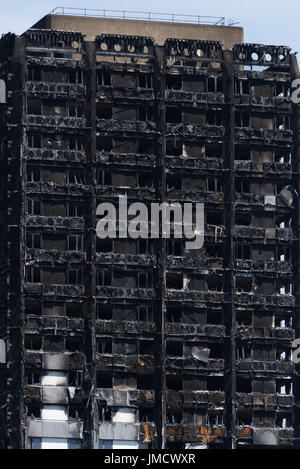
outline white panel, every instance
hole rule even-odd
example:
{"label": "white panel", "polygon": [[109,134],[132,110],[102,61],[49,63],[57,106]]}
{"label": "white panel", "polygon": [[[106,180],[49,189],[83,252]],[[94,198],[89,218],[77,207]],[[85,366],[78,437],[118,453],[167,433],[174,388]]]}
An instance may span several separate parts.
{"label": "white panel", "polygon": [[112,419],[113,423],[135,423],[136,418],[135,417],[135,416],[136,413],[134,409],[124,408],[120,408],[112,415]]}
{"label": "white panel", "polygon": [[48,371],[44,373],[42,377],[42,386],[67,386],[67,377],[65,372],[55,371]]}
{"label": "white panel", "polygon": [[0,340],[0,363],[5,364],[6,362],[6,344],[4,340]]}
{"label": "white panel", "polygon": [[1,78],[0,83],[0,104],[5,104],[6,102],[6,83]]}
{"label": "white panel", "polygon": [[49,420],[66,421],[67,419],[67,408],[66,406],[56,405],[45,405],[43,406],[42,407],[41,414],[41,418],[44,420]]}
{"label": "white panel", "polygon": [[113,443],[113,449],[139,449],[139,442],[135,441],[118,440],[114,440]]}
{"label": "white panel", "polygon": [[201,444],[203,445],[199,444],[188,443],[185,445],[185,449],[188,450],[201,449],[199,450],[208,449],[207,445]]}
{"label": "white panel", "polygon": [[67,439],[47,438],[42,438],[42,445],[41,449],[68,449],[68,441]]}

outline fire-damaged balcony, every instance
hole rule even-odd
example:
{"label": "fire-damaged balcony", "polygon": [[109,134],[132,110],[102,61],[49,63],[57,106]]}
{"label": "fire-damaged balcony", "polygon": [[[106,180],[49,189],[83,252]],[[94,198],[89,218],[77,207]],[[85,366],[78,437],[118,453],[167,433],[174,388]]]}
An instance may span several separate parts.
{"label": "fire-damaged balcony", "polygon": [[291,177],[292,168],[290,163],[286,163],[276,162],[269,163],[246,161],[241,160],[239,161],[235,161],[235,169],[237,174],[241,173],[241,177],[253,176],[264,173],[269,175],[269,177],[274,177],[278,176]]}
{"label": "fire-damaged balcony", "polygon": [[113,119],[103,119],[97,118],[97,131],[107,134],[114,133],[119,133],[124,134],[129,133],[138,133],[143,134],[150,135],[154,133],[156,129],[156,125],[154,122],[146,121],[136,121],[132,120],[124,121],[120,121]]}
{"label": "fire-damaged balcony", "polygon": [[32,264],[38,259],[39,262],[43,264],[43,266],[53,267],[61,265],[82,264],[85,260],[86,256],[85,252],[81,251],[64,251],[52,249],[53,250],[39,249],[26,249],[26,262]]}
{"label": "fire-damaged balcony", "polygon": [[52,182],[27,182],[26,187],[28,194],[46,194],[50,196],[61,195],[67,196],[82,197],[86,197],[91,193],[90,187],[82,184],[59,184]]}
{"label": "fire-damaged balcony", "polygon": [[136,168],[143,167],[149,167],[154,168],[156,163],[155,156],[146,154],[123,153],[111,152],[102,152],[98,151],[97,154],[97,163],[106,165],[119,167],[120,166],[125,168],[132,167]]}
{"label": "fire-damaged balcony", "polygon": [[259,143],[263,145],[274,145],[279,143],[286,144],[291,144],[293,137],[293,132],[290,130],[280,130],[276,129],[274,130],[264,129],[245,127],[236,127],[235,134],[236,140],[241,142],[248,141],[252,143]]}
{"label": "fire-damaged balcony", "polygon": [[31,148],[25,147],[24,152],[25,156],[28,161],[41,162],[45,161],[54,162],[61,163],[59,162],[82,163],[86,161],[86,156],[84,151],[68,150],[57,150],[45,148]]}
{"label": "fire-damaged balcony", "polygon": [[31,215],[27,216],[26,225],[31,228],[38,228],[45,229],[49,231],[64,230],[83,230],[85,225],[84,223],[84,219],[79,217],[63,217],[49,216]]}
{"label": "fire-damaged balcony", "polygon": [[108,103],[106,102],[122,103],[126,102],[131,103],[142,101],[148,102],[149,101],[154,100],[154,92],[150,87],[149,89],[145,88],[127,88],[125,83],[123,88],[121,87],[103,86],[98,85],[97,91],[98,101]]}
{"label": "fire-damaged balcony", "polygon": [[198,169],[206,171],[219,172],[217,173],[224,171],[223,162],[221,159],[213,158],[195,158],[176,156],[166,156],[166,167],[169,169],[181,169],[198,170]]}
{"label": "fire-damaged balcony", "polygon": [[66,117],[54,116],[32,115],[28,114],[26,117],[26,125],[39,128],[45,127],[43,128],[76,129],[82,129],[86,128],[86,120],[84,117],[78,118],[80,117]]}
{"label": "fire-damaged balcony", "polygon": [[201,93],[184,91],[170,90],[166,90],[166,99],[169,104],[178,103],[178,105],[183,106],[189,105],[195,107],[199,106],[214,105],[220,105],[224,104],[224,97],[223,93],[212,93],[214,92]]}
{"label": "fire-damaged balcony", "polygon": [[56,99],[73,100],[84,98],[86,95],[86,85],[76,84],[56,83],[36,81],[30,81],[26,83],[25,90],[29,96],[41,99],[47,99],[58,100]]}
{"label": "fire-damaged balcony", "polygon": [[146,255],[123,254],[113,253],[97,253],[95,261],[97,265],[126,265],[139,266],[154,267],[156,264],[156,256]]}
{"label": "fire-damaged balcony", "polygon": [[293,230],[289,228],[260,228],[252,226],[235,226],[234,233],[236,238],[255,239],[260,239],[279,242],[282,241],[286,242],[294,240]]}
{"label": "fire-damaged balcony", "polygon": [[24,288],[25,294],[30,295],[35,295],[53,297],[84,297],[84,287],[80,285],[60,285],[48,284],[30,283],[26,283]]}
{"label": "fire-damaged balcony", "polygon": [[173,136],[180,137],[182,136],[186,138],[196,138],[200,137],[209,138],[223,138],[225,134],[225,130],[223,126],[213,126],[215,125],[208,126],[204,126],[196,124],[171,123],[170,123],[166,123],[166,136]]}

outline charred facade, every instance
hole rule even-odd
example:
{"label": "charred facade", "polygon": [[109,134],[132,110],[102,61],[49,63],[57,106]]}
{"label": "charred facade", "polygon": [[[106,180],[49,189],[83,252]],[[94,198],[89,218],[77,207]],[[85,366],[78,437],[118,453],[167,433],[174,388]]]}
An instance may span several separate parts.
{"label": "charred facade", "polygon": [[[295,57],[288,48],[243,43],[225,51],[220,42],[170,39],[160,46],[150,37],[101,34],[93,42],[76,32],[30,29],[22,36],[5,35],[0,42],[0,143],[1,147],[0,250],[1,260],[0,325],[0,448],[62,447],[71,448],[221,448],[298,447],[299,430],[299,370],[292,360],[292,341],[299,336],[299,112],[291,100],[291,81],[299,76]],[[142,240],[118,239],[102,241],[96,237],[96,206],[103,201],[113,202],[126,193],[130,202],[205,202],[205,244],[201,252],[186,253],[184,240]]]}

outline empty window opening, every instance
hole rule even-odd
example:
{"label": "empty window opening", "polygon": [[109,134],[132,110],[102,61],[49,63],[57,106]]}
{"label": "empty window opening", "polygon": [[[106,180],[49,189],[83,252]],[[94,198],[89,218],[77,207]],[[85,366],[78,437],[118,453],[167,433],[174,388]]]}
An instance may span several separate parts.
{"label": "empty window opening", "polygon": [[178,290],[182,290],[183,288],[183,275],[181,274],[167,274],[166,277],[166,288],[169,289]]}
{"label": "empty window opening", "polygon": [[97,136],[96,141],[97,151],[105,151],[109,152],[112,151],[113,147],[113,142],[111,137],[99,136]]}
{"label": "empty window opening", "polygon": [[34,200],[31,199],[27,200],[27,214],[30,215],[41,215],[41,202],[38,200]]}
{"label": "empty window opening", "polygon": [[251,258],[251,247],[247,245],[241,244],[237,244],[236,247],[236,259],[239,260],[250,260]]}
{"label": "empty window opening", "polygon": [[182,424],[183,418],[183,412],[180,410],[167,410],[166,414],[167,424]]}
{"label": "empty window opening", "polygon": [[167,255],[172,256],[180,257],[183,255],[184,249],[182,242],[173,240],[167,240]]}
{"label": "empty window opening", "polygon": [[148,188],[152,188],[153,184],[153,174],[149,172],[139,172],[138,175],[138,185],[139,187]]}
{"label": "empty window opening", "polygon": [[113,318],[113,309],[112,305],[106,304],[99,304],[99,302],[96,306],[96,316],[98,320],[112,320]]}
{"label": "empty window opening", "polygon": [[149,340],[139,340],[139,354],[142,355],[153,355],[154,351],[154,342]]}
{"label": "empty window opening", "polygon": [[81,351],[83,348],[83,341],[81,337],[67,337],[65,340],[66,350],[70,352],[72,352]]}
{"label": "empty window opening", "polygon": [[166,385],[167,389],[176,391],[180,391],[183,390],[183,377],[178,375],[167,375],[166,378]]}
{"label": "empty window opening", "polygon": [[182,123],[182,110],[178,108],[166,108],[166,122],[169,123]]}
{"label": "empty window opening", "polygon": [[36,302],[26,301],[25,304],[25,314],[39,315],[39,317],[42,313],[42,307],[41,303]]}
{"label": "empty window opening", "polygon": [[138,306],[138,320],[144,322],[153,322],[154,320],[154,311],[152,305],[142,305]]}
{"label": "empty window opening", "polygon": [[252,392],[252,382],[250,378],[244,378],[238,377],[236,383],[236,392],[239,393],[246,393],[248,394]]}
{"label": "empty window opening", "polygon": [[112,119],[112,105],[108,104],[97,103],[96,108],[96,114],[97,118],[102,119]]}
{"label": "empty window opening", "polygon": [[248,293],[252,291],[253,290],[252,277],[236,277],[236,289],[237,293]]}
{"label": "empty window opening", "polygon": [[241,345],[237,347],[237,360],[251,360],[252,358],[252,350],[250,345]]}
{"label": "empty window opening", "polygon": [[111,170],[98,169],[97,172],[97,183],[98,185],[111,186],[112,184],[112,175]]}
{"label": "empty window opening", "polygon": [[221,126],[223,122],[223,118],[222,113],[221,111],[215,111],[211,110],[213,111],[207,111],[206,116],[206,121],[208,125],[219,126]]}
{"label": "empty window opening", "polygon": [[208,291],[215,292],[222,292],[223,290],[223,279],[221,276],[211,275],[209,276],[207,276],[206,279]]}
{"label": "empty window opening", "polygon": [[153,86],[153,82],[152,75],[150,74],[144,73],[140,73],[138,76],[138,86],[141,88],[152,88]]}
{"label": "empty window opening", "polygon": [[27,233],[26,238],[26,244],[28,248],[33,249],[41,249],[41,235],[39,234]]}
{"label": "empty window opening", "polygon": [[41,380],[41,375],[40,371],[26,370],[25,373],[25,384],[28,385],[35,385],[40,384]]}
{"label": "empty window opening", "polygon": [[138,139],[138,154],[153,154],[153,140],[148,138],[140,138],[142,139]]}
{"label": "empty window opening", "polygon": [[96,277],[96,281],[98,286],[111,286],[112,282],[112,273],[111,271],[97,270]]}
{"label": "empty window opening", "polygon": [[26,281],[29,283],[41,283],[41,273],[40,269],[36,268],[27,267],[26,272]]}
{"label": "empty window opening", "polygon": [[245,145],[236,145],[235,152],[235,159],[238,161],[251,161],[251,151],[249,146]]}
{"label": "empty window opening", "polygon": [[235,126],[238,127],[249,127],[250,125],[250,114],[246,112],[236,112],[235,115]]}
{"label": "empty window opening", "polygon": [[207,379],[207,390],[210,391],[224,391],[223,376],[209,376]]}
{"label": "empty window opening", "polygon": [[175,90],[181,90],[182,88],[182,75],[168,74],[166,76],[166,89]]}
{"label": "empty window opening", "polygon": [[69,103],[68,108],[68,113],[69,117],[74,117],[81,118],[83,115],[83,105],[78,103]]}
{"label": "empty window opening", "polygon": [[113,240],[108,238],[104,239],[97,238],[96,243],[96,251],[99,253],[112,253],[113,251]]}
{"label": "empty window opening", "polygon": [[166,346],[166,352],[167,356],[178,357],[183,357],[183,342],[167,341]]}
{"label": "empty window opening", "polygon": [[252,325],[253,320],[252,316],[252,312],[245,311],[245,312],[238,311],[236,314],[236,320],[238,325],[240,326],[244,326],[248,327]]}
{"label": "empty window opening", "polygon": [[25,348],[29,350],[41,350],[42,348],[42,337],[37,335],[25,335]]}
{"label": "empty window opening", "polygon": [[167,140],[166,145],[166,155],[169,156],[179,156],[183,155],[183,145],[182,143],[175,140]]}
{"label": "empty window opening", "polygon": [[178,174],[167,174],[166,181],[168,190],[182,190],[182,175]]}
{"label": "empty window opening", "polygon": [[112,354],[112,339],[110,338],[100,338],[102,339],[97,339],[97,352],[100,354]]}
{"label": "empty window opening", "polygon": [[237,212],[236,215],[236,226],[250,226],[252,221],[251,212]]}
{"label": "empty window opening", "polygon": [[222,144],[210,143],[206,143],[205,146],[205,156],[208,158],[222,158],[223,150]]}
{"label": "empty window opening", "polygon": [[82,270],[78,269],[71,269],[67,271],[67,283],[71,284],[72,285],[81,285],[83,280]]}
{"label": "empty window opening", "polygon": [[107,388],[112,389],[113,385],[112,380],[112,374],[110,373],[97,372],[97,388]]}
{"label": "empty window opening", "polygon": [[138,375],[137,378],[137,389],[152,390],[154,389],[154,375]]}
{"label": "empty window opening", "polygon": [[27,112],[32,115],[41,115],[42,113],[42,102],[36,99],[28,99]]}
{"label": "empty window opening", "polygon": [[83,304],[77,303],[66,303],[65,306],[66,316],[70,318],[79,318],[83,317]]}
{"label": "empty window opening", "polygon": [[97,70],[97,85],[100,86],[111,86],[111,72],[109,71],[101,70]]}

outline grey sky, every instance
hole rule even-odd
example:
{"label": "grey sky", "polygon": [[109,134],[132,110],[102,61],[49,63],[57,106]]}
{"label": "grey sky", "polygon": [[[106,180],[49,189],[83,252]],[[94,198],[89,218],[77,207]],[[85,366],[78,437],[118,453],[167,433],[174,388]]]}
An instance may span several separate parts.
{"label": "grey sky", "polygon": [[[184,2],[176,0],[167,0],[163,2],[158,0],[151,0],[151,2],[132,0],[117,0],[102,2],[94,0],[62,0],[61,6],[81,8],[101,8],[121,10],[126,6],[126,10],[148,11],[151,4],[151,11],[171,13],[222,16],[238,21],[245,31],[245,42],[252,42],[268,44],[286,45],[292,47],[293,51],[300,51],[300,34],[299,30],[300,14],[300,5],[299,0],[286,0],[282,2],[271,0],[253,0],[249,1],[225,0],[211,0],[207,1],[195,0],[185,0]],[[42,17],[58,5],[57,1],[45,0],[41,1],[33,0],[11,0],[6,2],[0,17],[0,34],[10,31],[20,34]]]}

